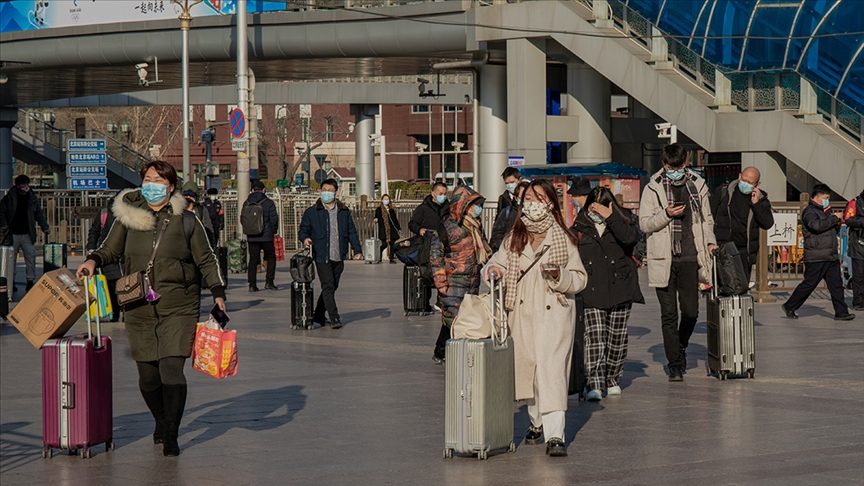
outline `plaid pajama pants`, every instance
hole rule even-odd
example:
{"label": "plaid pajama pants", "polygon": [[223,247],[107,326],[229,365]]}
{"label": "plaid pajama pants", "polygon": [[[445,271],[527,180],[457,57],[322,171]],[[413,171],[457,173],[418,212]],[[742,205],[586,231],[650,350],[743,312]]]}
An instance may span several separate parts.
{"label": "plaid pajama pants", "polygon": [[611,309],[585,308],[584,312],[585,328],[585,349],[586,371],[589,389],[602,390],[606,387],[618,386],[623,371],[624,359],[626,358],[628,338],[627,331],[627,323],[631,309],[631,303],[616,306]]}

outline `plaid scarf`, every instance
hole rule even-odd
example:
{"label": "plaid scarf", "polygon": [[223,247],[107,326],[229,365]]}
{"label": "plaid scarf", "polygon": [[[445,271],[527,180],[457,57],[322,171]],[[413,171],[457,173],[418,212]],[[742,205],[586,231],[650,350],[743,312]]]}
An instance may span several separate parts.
{"label": "plaid scarf", "polygon": [[[548,254],[547,263],[559,265],[562,277],[568,262],[567,236],[564,231],[556,222],[552,214],[548,213],[544,219],[534,222],[523,216],[522,221],[528,230],[529,234],[541,234],[548,231],[547,237],[551,237],[551,244],[545,254]],[[510,311],[515,307],[517,286],[522,274],[519,262],[521,254],[509,250],[507,267],[505,271],[505,310]],[[560,304],[566,307],[569,306],[569,302],[563,294],[558,293],[556,297]],[[553,291],[546,287],[547,292]]]}
{"label": "plaid scarf", "polygon": [[[663,183],[667,198],[667,204],[672,205],[689,204],[692,215],[701,214],[701,202],[698,191],[693,181],[688,178],[680,181],[673,181],[666,177],[663,177]],[[682,246],[684,218],[673,218],[670,224],[673,256],[680,256],[682,252]],[[685,186],[688,196],[687,201],[676,200],[676,191],[672,188]]]}
{"label": "plaid scarf", "polygon": [[388,206],[381,204],[380,209],[381,207],[382,221],[385,232],[384,239],[387,243],[389,245],[391,241],[393,241],[391,233],[391,226],[389,216],[389,211]]}
{"label": "plaid scarf", "polygon": [[463,226],[470,232],[474,245],[474,252],[477,265],[482,266],[487,262],[492,253],[484,234],[480,222],[471,215],[466,215],[463,220]]}

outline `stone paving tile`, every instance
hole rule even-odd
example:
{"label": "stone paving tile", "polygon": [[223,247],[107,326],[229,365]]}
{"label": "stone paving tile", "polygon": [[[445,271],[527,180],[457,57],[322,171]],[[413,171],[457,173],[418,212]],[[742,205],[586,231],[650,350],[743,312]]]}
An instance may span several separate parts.
{"label": "stone paving tile", "polygon": [[[830,310],[829,300],[811,300],[802,319],[794,322],[781,318],[779,304],[757,305],[757,379],[721,382],[704,374],[705,326],[700,322],[689,351],[689,371],[683,384],[668,384],[664,372],[658,308],[653,290],[643,288],[649,305],[635,307],[631,320],[629,356],[625,366],[624,395],[594,404],[571,400],[567,426],[570,457],[555,460],[545,457],[544,447],[520,445],[516,453],[499,453],[484,462],[468,457],[442,460],[444,369],[431,363],[431,348],[441,321],[435,316],[405,318],[401,311],[401,266],[348,264],[338,298],[346,326],[341,330],[290,331],[287,320],[288,291],[246,294],[242,277],[233,276],[229,304],[233,326],[239,330],[240,373],[220,382],[189,370],[189,401],[181,432],[182,456],[168,459],[151,443],[152,422],[139,396],[135,371],[122,325],[105,326],[114,343],[115,452],[98,452],[89,462],[63,455],[41,460],[40,357],[9,325],[0,325],[0,485],[58,484],[188,485],[351,484],[566,485],[577,484],[864,484],[864,379],[860,370],[864,349],[864,316],[850,323],[836,323],[822,315]],[[517,405],[514,435],[519,442],[529,422],[524,407]],[[280,265],[277,282],[288,282],[286,266]]]}

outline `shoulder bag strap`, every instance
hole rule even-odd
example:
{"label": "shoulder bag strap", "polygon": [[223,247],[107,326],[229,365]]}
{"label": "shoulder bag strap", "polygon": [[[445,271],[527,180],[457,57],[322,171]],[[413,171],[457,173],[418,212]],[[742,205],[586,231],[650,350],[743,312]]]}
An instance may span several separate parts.
{"label": "shoulder bag strap", "polygon": [[156,240],[154,244],[153,250],[150,258],[145,272],[145,276],[149,276],[152,270],[154,263],[155,258],[159,245],[164,234],[170,221],[170,218],[166,218],[168,219],[163,220],[162,228],[160,230]]}
{"label": "shoulder bag strap", "polygon": [[517,280],[517,283],[534,267],[548,250],[551,246],[547,245],[542,248],[540,252],[526,270],[523,272],[521,274]]}

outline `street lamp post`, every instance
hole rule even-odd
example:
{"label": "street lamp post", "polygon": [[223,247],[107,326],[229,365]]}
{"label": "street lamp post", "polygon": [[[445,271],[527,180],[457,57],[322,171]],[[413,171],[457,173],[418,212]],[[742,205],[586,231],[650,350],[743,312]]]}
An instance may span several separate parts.
{"label": "street lamp post", "polygon": [[183,137],[182,141],[183,153],[183,174],[185,179],[189,180],[191,176],[190,147],[189,106],[189,31],[192,19],[190,12],[191,8],[203,0],[173,0],[181,9],[181,13],[179,17],[181,27],[182,39],[182,109]]}

